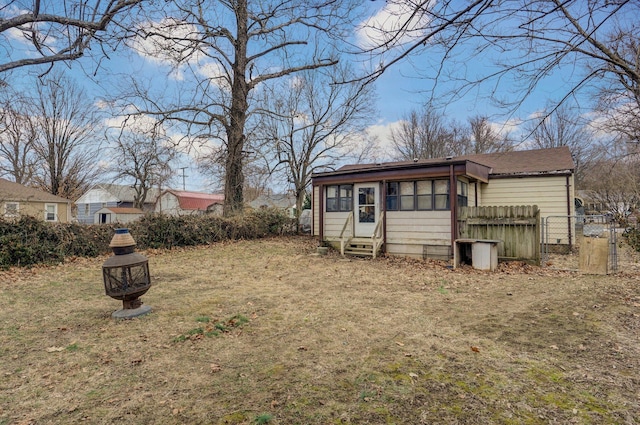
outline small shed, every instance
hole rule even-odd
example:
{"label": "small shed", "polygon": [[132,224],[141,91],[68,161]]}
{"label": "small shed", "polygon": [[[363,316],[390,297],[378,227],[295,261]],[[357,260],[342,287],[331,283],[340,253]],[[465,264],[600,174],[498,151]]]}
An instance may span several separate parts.
{"label": "small shed", "polygon": [[98,224],[117,223],[129,223],[139,219],[146,213],[138,208],[118,207],[103,207],[94,214],[94,223]]}

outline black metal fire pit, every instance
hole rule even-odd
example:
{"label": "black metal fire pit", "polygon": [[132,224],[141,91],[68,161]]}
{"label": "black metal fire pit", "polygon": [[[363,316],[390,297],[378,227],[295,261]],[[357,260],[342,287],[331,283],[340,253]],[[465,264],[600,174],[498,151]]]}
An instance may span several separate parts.
{"label": "black metal fire pit", "polygon": [[134,252],[136,243],[127,228],[116,229],[110,245],[114,254],[103,263],[103,277],[106,295],[123,302],[123,308],[114,312],[111,317],[127,319],[146,314],[151,311],[151,307],[144,305],[139,298],[148,291],[151,285],[147,258],[139,253]]}

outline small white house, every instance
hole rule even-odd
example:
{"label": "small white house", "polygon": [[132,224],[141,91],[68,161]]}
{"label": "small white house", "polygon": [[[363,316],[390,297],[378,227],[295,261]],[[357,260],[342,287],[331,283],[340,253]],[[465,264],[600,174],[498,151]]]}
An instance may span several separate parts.
{"label": "small white house", "polygon": [[[378,249],[389,254],[425,258],[425,246],[435,252],[438,246],[448,253],[455,251],[455,240],[459,238],[458,225],[459,206],[505,206],[538,205],[541,217],[574,215],[574,162],[568,147],[559,148],[474,155],[402,162],[347,165],[335,171],[314,174],[312,178],[313,194],[312,234],[325,243],[340,247],[344,242],[346,232],[357,239],[372,241],[374,253]],[[571,241],[571,230],[565,230]]]}

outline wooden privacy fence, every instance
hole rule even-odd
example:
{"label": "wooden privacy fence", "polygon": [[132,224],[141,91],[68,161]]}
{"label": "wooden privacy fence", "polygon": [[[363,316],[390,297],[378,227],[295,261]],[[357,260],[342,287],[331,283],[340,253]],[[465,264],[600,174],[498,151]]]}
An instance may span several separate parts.
{"label": "wooden privacy fence", "polygon": [[458,228],[459,238],[474,239],[500,240],[498,247],[498,255],[499,259],[521,260],[540,265],[540,211],[536,205],[531,206],[509,206],[461,207],[458,216]]}

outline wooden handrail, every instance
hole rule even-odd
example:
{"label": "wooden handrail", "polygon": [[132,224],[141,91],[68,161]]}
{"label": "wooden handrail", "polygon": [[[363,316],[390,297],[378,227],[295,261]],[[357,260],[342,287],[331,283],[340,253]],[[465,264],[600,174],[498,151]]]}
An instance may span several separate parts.
{"label": "wooden handrail", "polygon": [[[353,237],[354,233],[353,227],[354,213],[352,210],[347,217],[342,229],[341,234],[340,232],[341,255],[344,256],[345,246],[350,242]],[[345,240],[345,233],[348,227],[350,231],[350,236]],[[348,225],[351,223],[351,226]]]}
{"label": "wooden handrail", "polygon": [[383,240],[382,224],[384,220],[384,210],[380,214],[379,218],[371,238],[372,239],[373,257],[375,260],[378,250],[382,246]]}

